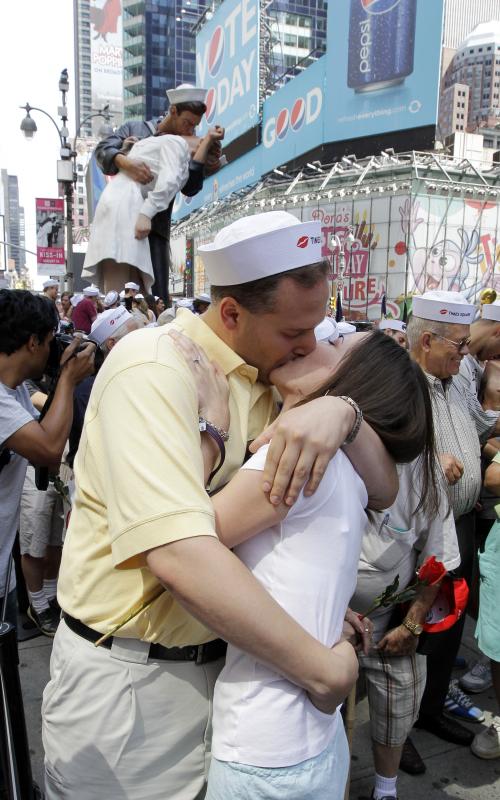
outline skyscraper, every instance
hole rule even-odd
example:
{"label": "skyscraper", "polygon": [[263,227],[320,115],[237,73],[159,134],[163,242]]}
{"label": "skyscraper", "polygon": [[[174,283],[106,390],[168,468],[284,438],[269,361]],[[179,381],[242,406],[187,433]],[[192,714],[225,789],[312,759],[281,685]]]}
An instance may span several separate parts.
{"label": "skyscraper", "polygon": [[500,0],[446,0],[445,13],[444,36],[443,43],[444,47],[457,48],[474,28],[480,23],[500,18]]}
{"label": "skyscraper", "polygon": [[207,0],[123,0],[124,94],[124,114],[127,119],[137,118],[148,119],[163,115],[167,105],[165,91],[185,82],[195,83],[195,36],[193,28],[203,14],[208,4]]}
{"label": "skyscraper", "polygon": [[500,20],[480,23],[465,39],[456,52],[444,76],[440,102],[440,123],[442,135],[445,137],[456,130],[474,131],[480,128],[492,126],[500,119]]}

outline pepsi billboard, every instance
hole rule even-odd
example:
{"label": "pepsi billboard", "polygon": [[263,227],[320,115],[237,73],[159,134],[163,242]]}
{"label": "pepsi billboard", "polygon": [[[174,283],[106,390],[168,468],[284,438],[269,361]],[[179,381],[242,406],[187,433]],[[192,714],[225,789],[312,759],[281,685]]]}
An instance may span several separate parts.
{"label": "pepsi billboard", "polygon": [[443,12],[443,0],[346,0],[329,7],[328,32],[327,72],[329,111],[325,124],[326,141],[338,141],[436,124],[439,84]]}
{"label": "pepsi billboard", "polygon": [[263,112],[262,135],[262,166],[265,173],[305,152],[309,151],[324,142],[325,102],[325,76],[326,58],[324,56],[296,78],[288,83],[265,102]]}
{"label": "pepsi billboard", "polygon": [[196,65],[197,85],[207,89],[207,111],[199,130],[200,135],[204,134],[208,127],[219,124],[226,128],[225,145],[236,139],[259,122],[259,52],[260,30],[260,0],[226,0],[218,8],[211,21],[204,26],[196,38]]}

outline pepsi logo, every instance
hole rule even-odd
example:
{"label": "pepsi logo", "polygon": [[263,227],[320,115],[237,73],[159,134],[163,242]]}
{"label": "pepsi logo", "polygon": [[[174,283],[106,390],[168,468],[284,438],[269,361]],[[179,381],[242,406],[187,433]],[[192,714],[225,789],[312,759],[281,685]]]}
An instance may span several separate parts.
{"label": "pepsi logo", "polygon": [[360,0],[362,7],[368,14],[377,15],[381,15],[391,11],[400,4],[401,0]]}
{"label": "pepsi logo", "polygon": [[209,44],[208,59],[208,71],[211,77],[215,77],[220,70],[224,56],[224,32],[222,26],[217,26],[212,36]]}
{"label": "pepsi logo", "polygon": [[206,123],[211,124],[214,119],[216,111],[216,89],[213,87],[209,89],[207,94],[205,103],[206,107]]}
{"label": "pepsi logo", "polygon": [[285,138],[288,132],[290,116],[288,109],[284,108],[279,113],[277,117],[276,124],[276,137],[281,140]]}
{"label": "pepsi logo", "polygon": [[302,249],[306,248],[308,246],[309,242],[309,237],[307,236],[300,236],[298,240],[296,246]]}
{"label": "pepsi logo", "polygon": [[448,314],[448,310],[446,309],[441,309],[439,313],[442,315],[444,315]]}
{"label": "pepsi logo", "polygon": [[304,99],[300,97],[295,102],[292,108],[290,116],[290,123],[292,130],[297,131],[301,128],[304,122],[305,118],[306,107]]}

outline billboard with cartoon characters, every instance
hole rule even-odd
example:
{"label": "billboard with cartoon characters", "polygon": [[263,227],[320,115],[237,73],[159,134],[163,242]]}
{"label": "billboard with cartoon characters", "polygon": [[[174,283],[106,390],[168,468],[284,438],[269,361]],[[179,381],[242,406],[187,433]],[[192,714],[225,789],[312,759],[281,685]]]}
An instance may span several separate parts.
{"label": "billboard with cartoon characters", "polygon": [[331,248],[331,235],[336,233],[343,242],[350,229],[355,237],[351,248],[345,247],[346,265],[343,284],[343,304],[345,317],[355,319],[379,317],[382,297],[386,293],[388,314],[397,318],[401,315],[404,299],[431,289],[459,291],[472,302],[478,302],[481,290],[487,287],[495,288],[500,294],[500,265],[499,206],[493,202],[410,193],[307,206],[302,209],[302,220],[316,219],[322,221],[323,255],[332,258],[332,280],[338,279],[338,258]]}

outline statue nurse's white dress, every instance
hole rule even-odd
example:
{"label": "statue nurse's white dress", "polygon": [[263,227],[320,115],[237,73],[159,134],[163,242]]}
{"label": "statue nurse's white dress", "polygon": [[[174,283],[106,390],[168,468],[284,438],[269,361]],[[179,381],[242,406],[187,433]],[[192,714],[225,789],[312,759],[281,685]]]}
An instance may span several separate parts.
{"label": "statue nurse's white dress", "polygon": [[146,293],[150,293],[154,277],[148,238],[135,239],[135,227],[139,213],[151,219],[159,212],[166,209],[176,194],[187,181],[190,156],[190,150],[185,139],[177,135],[164,134],[143,139],[135,143],[129,153],[130,157],[139,159],[149,166],[155,177],[148,185],[142,185],[134,181],[121,171],[108,183],[99,200],[91,229],[90,238],[82,272],[83,277],[103,288],[122,288],[124,275],[128,280],[136,278],[126,277],[126,269],[135,268]]}

